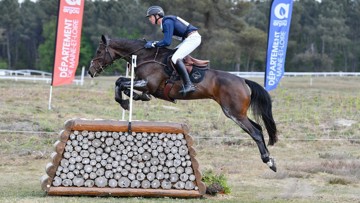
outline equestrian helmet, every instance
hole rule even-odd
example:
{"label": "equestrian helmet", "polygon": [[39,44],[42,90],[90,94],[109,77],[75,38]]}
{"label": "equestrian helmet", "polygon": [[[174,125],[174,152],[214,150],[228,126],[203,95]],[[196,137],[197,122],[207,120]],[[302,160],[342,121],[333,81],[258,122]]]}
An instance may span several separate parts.
{"label": "equestrian helmet", "polygon": [[152,6],[148,8],[146,17],[148,17],[152,15],[156,15],[157,14],[162,17],[164,16],[164,10],[159,6]]}

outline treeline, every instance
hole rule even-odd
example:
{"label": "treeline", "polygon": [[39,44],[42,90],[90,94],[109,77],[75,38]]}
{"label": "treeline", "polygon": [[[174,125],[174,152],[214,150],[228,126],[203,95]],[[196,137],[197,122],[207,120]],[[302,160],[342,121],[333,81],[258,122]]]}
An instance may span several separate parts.
{"label": "treeline", "polygon": [[[210,59],[213,68],[229,71],[264,71],[266,54],[268,22],[271,1],[211,0],[111,0],[107,1],[93,0],[86,0],[85,7],[79,66],[88,66],[102,34],[106,34],[112,37],[139,39],[158,40],[162,38],[162,34],[158,26],[152,26],[145,17],[146,10],[151,5],[159,5],[163,7],[166,14],[178,15],[200,28],[200,33],[203,39],[202,44],[192,55],[204,59]],[[360,71],[360,0],[324,0],[320,2],[315,0],[299,0],[294,2],[286,62],[286,71],[340,71],[353,72]],[[34,1],[26,0],[21,3],[16,0],[0,0],[0,69],[37,69],[51,72],[53,64],[58,0],[40,0]],[[123,73],[123,64],[117,64],[107,74]]]}

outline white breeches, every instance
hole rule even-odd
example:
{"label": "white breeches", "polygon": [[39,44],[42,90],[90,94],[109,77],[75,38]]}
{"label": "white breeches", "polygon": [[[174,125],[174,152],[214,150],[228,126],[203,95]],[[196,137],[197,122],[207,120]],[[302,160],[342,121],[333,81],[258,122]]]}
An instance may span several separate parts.
{"label": "white breeches", "polygon": [[197,32],[195,32],[193,33],[182,41],[176,48],[177,48],[177,50],[173,55],[171,59],[174,64],[176,64],[176,62],[178,59],[182,59],[188,55],[192,52],[200,45],[201,41],[201,37],[199,33]]}

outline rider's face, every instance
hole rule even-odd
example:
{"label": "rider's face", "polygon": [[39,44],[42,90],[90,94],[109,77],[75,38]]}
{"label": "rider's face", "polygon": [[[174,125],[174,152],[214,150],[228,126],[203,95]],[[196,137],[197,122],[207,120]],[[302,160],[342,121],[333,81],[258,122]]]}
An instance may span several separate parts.
{"label": "rider's face", "polygon": [[155,24],[155,16],[153,15],[149,16],[148,18],[151,23],[151,24]]}

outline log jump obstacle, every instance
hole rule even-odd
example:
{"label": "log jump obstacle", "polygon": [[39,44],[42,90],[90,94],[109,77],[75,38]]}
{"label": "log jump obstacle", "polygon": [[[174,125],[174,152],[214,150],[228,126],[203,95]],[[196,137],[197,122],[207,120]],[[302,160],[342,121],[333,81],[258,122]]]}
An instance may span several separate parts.
{"label": "log jump obstacle", "polygon": [[65,123],[65,130],[60,131],[60,139],[54,144],[55,152],[51,154],[52,161],[46,165],[46,174],[41,179],[41,187],[49,195],[77,195],[100,196],[132,196],[155,197],[182,197],[191,198],[200,197],[205,194],[206,186],[201,180],[201,175],[198,162],[195,157],[196,153],[193,147],[193,139],[188,134],[188,127],[184,124],[160,122],[152,122],[136,121],[132,123],[132,133],[128,135],[128,121],[71,119]]}
{"label": "log jump obstacle", "polygon": [[129,121],[101,120],[71,119],[65,122],[65,129],[60,132],[60,139],[54,144],[55,152],[51,154],[52,161],[45,166],[46,175],[41,177],[41,188],[49,195],[77,195],[100,196],[133,196],[156,197],[173,197],[192,198],[204,196],[206,187],[202,180],[198,162],[195,157],[196,153],[193,147],[194,141],[188,133],[188,127],[184,124],[161,122],[150,122],[138,121],[132,122],[132,100],[134,71],[137,56],[133,54],[131,68],[131,87]]}

